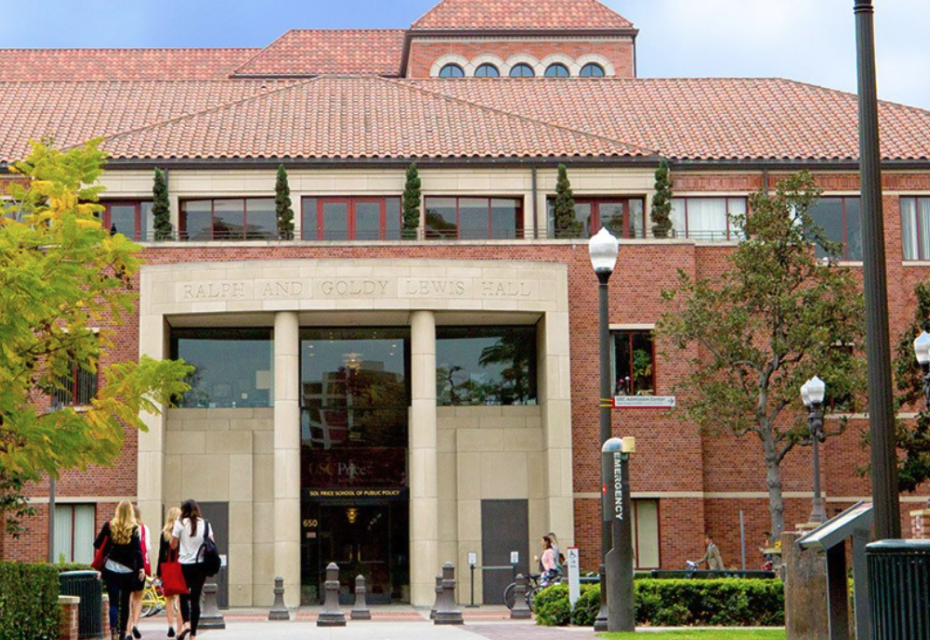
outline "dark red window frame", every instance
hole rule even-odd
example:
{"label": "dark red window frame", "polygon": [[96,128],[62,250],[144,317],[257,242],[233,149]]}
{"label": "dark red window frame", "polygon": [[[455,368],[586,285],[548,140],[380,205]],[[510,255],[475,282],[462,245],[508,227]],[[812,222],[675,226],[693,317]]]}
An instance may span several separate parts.
{"label": "dark red window frame", "polygon": [[[860,196],[830,196],[822,196],[811,208],[808,213],[810,214],[815,224],[819,224],[816,217],[818,204],[822,204],[828,201],[840,201],[842,213],[842,256],[833,256],[835,259],[846,262],[862,262],[863,256],[850,257],[849,226],[849,215],[847,210],[847,206],[850,201],[855,201],[859,209],[859,227],[861,235],[863,225],[861,200]],[[862,245],[860,235],[859,252],[865,251]],[[818,244],[818,252],[823,250]]]}
{"label": "dark red window frame", "polygon": [[[618,329],[611,331],[614,353],[616,353],[616,343],[619,338],[624,337],[628,340],[629,348],[629,370],[632,374],[634,371],[633,361],[634,355],[633,340],[635,335],[644,335],[649,336],[651,343],[651,364],[652,370],[651,374],[652,382],[651,391],[654,396],[657,392],[657,369],[656,346],[653,332],[648,330]],[[613,387],[615,395],[622,395],[619,393],[620,379],[619,363],[615,362],[613,375],[614,383]],[[631,388],[626,390],[626,395],[636,395],[635,380],[631,375]]]}
{"label": "dark red window frame", "polygon": [[[270,240],[267,238],[250,238],[249,236],[247,200],[267,200],[274,203],[274,197],[217,197],[215,198],[192,198],[181,201],[180,206],[180,218],[179,223],[181,239],[190,240],[188,232],[188,215],[186,207],[191,203],[210,202],[210,241]],[[216,201],[240,201],[242,205],[242,236],[226,235],[218,237],[216,233]],[[277,229],[275,229],[273,239],[277,239]]]}
{"label": "dark red window frame", "polygon": [[92,372],[85,369],[76,362],[72,362],[70,372],[58,380],[66,387],[53,391],[51,403],[53,408],[89,406],[93,398],[95,398],[99,389],[99,370]]}
{"label": "dark red window frame", "polygon": [[[673,197],[673,200],[683,200],[685,207],[684,220],[685,218],[685,226],[684,235],[678,237],[690,238],[690,218],[688,209],[690,201],[697,200],[717,200],[721,199],[725,200],[726,214],[726,242],[734,239],[739,240],[739,237],[733,238],[734,233],[738,236],[738,232],[732,230],[730,221],[731,213],[730,200],[742,201],[744,205],[744,211],[748,212],[748,199],[743,196],[681,196],[679,197]],[[713,241],[714,237],[709,240]]]}
{"label": "dark red window frame", "polygon": [[[930,229],[926,228],[921,224],[920,209],[920,202],[930,200],[930,197],[924,196],[902,196],[900,199],[900,206],[902,217],[902,236],[903,238],[904,202],[906,201],[911,202],[914,208],[913,217],[914,241],[916,245],[916,255],[912,257],[907,257],[905,253],[902,258],[906,261],[925,261],[930,260],[930,256],[923,249],[923,238],[925,234],[930,233]],[[907,247],[902,247],[903,251]]]}
{"label": "dark red window frame", "polygon": [[[96,524],[97,504],[80,503],[75,504],[60,504],[56,505],[56,508],[67,508],[70,512],[71,525],[70,526],[70,551],[66,560],[69,564],[75,562],[75,538],[76,516],[76,511],[78,507],[87,506],[93,507],[94,513],[94,521]],[[52,513],[52,517],[54,518],[56,514]]]}
{"label": "dark red window frame", "polygon": [[431,230],[427,227],[425,231],[427,239],[462,239],[460,234],[461,228],[461,200],[487,200],[487,229],[488,233],[487,238],[465,238],[465,240],[498,239],[515,239],[511,237],[505,238],[495,238],[493,224],[493,200],[505,200],[515,203],[514,237],[519,238],[523,236],[524,226],[524,214],[523,207],[524,203],[522,198],[510,196],[443,196],[437,195],[424,198],[424,210],[429,211],[429,202],[434,199],[455,201],[456,217],[455,223],[456,227],[454,237]]}
{"label": "dark red window frame", "polygon": [[[662,508],[660,499],[656,498],[631,499],[631,505],[634,511],[634,520],[636,523],[636,528],[633,532],[633,538],[634,538],[636,570],[647,570],[658,569],[662,566],[661,562],[662,554],[662,539],[661,512]],[[656,505],[657,527],[658,557],[658,565],[653,567],[651,566],[645,566],[641,564],[639,525],[641,521],[639,515],[639,506],[644,502],[654,502]]]}
{"label": "dark red window frame", "polygon": [[[135,228],[134,235],[131,239],[137,241],[153,240],[145,237],[145,225],[142,216],[142,204],[152,204],[151,200],[129,201],[125,201],[113,200],[99,203],[105,208],[100,214],[102,227],[109,232],[113,225],[111,213],[111,208],[115,206],[133,206],[135,210]],[[123,233],[121,229],[116,231]]]}
{"label": "dark red window frame", "polygon": [[[598,232],[602,225],[600,213],[600,204],[606,204],[623,203],[624,208],[623,229],[622,238],[626,239],[637,238],[644,238],[646,226],[645,199],[638,197],[613,197],[606,196],[602,197],[585,197],[575,198],[576,206],[582,204],[591,206],[590,228],[593,233]],[[631,234],[631,215],[630,202],[639,202],[642,208],[641,233],[638,237]],[[550,197],[547,202],[551,223],[549,231],[550,237],[559,238],[561,234],[555,228],[554,217],[551,216],[554,197]],[[588,237],[588,230],[583,230],[581,237]]]}
{"label": "dark red window frame", "polygon": [[[326,240],[325,234],[326,230],[323,212],[325,204],[346,204],[347,208],[347,238],[351,241],[371,241],[400,239],[403,232],[403,215],[400,196],[305,196],[302,200],[302,210],[305,211],[312,201],[316,201],[316,227],[312,231],[303,226],[301,230],[301,236],[303,240],[314,241],[321,241]],[[359,204],[380,204],[379,236],[375,238],[358,238],[356,207]],[[397,202],[397,238],[389,238],[387,222],[388,210],[387,204],[390,199]]]}

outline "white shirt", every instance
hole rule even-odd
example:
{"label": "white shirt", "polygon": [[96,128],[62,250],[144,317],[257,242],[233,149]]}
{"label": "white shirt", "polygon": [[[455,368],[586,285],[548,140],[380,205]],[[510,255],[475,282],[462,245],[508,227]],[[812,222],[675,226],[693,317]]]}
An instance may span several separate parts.
{"label": "white shirt", "polygon": [[204,535],[207,524],[205,520],[199,519],[197,523],[197,528],[196,535],[191,535],[191,524],[188,518],[176,520],[172,533],[172,536],[179,539],[179,544],[178,549],[179,553],[178,558],[180,564],[195,564],[197,559],[197,555],[204,540]]}

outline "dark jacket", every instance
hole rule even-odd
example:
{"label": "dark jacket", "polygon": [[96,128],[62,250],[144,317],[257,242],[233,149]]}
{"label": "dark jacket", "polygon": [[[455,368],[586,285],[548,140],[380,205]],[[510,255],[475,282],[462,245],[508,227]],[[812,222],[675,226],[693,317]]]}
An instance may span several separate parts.
{"label": "dark jacket", "polygon": [[161,578],[161,565],[168,561],[168,554],[170,550],[170,540],[166,542],[164,535],[159,531],[159,550],[156,569],[156,575]]}
{"label": "dark jacket", "polygon": [[136,572],[144,568],[144,563],[138,526],[134,529],[130,541],[125,544],[116,544],[113,539],[110,528],[109,520],[102,527],[94,543],[94,549],[100,548],[106,539],[106,547],[107,558],[124,566]]}

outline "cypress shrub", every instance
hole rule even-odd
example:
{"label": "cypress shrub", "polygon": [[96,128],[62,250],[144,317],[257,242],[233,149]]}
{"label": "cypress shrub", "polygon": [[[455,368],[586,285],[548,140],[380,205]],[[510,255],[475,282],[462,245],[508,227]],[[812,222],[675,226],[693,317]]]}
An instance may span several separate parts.
{"label": "cypress shrub", "polygon": [[671,214],[672,208],[672,193],[673,183],[670,177],[669,162],[663,157],[655,174],[655,193],[653,198],[651,212],[652,230],[655,238],[667,238],[672,228]]}
{"label": "cypress shrub", "polygon": [[292,207],[288,177],[285,167],[280,164],[277,170],[275,189],[275,202],[278,237],[281,240],[292,240],[294,237],[294,215]]}
{"label": "cypress shrub", "polygon": [[572,188],[567,172],[567,167],[561,163],[558,167],[558,176],[556,188],[556,195],[553,206],[555,233],[555,238],[575,238],[580,237],[583,227],[583,223],[577,220]]}
{"label": "cypress shrub", "polygon": [[173,235],[173,228],[170,218],[170,209],[167,183],[164,172],[156,167],[154,174],[153,187],[153,201],[152,212],[155,236],[154,240],[159,241],[171,240]]}
{"label": "cypress shrub", "polygon": [[402,205],[403,218],[402,223],[402,237],[406,239],[416,239],[420,223],[420,212],[422,189],[421,191],[422,182],[419,176],[418,169],[414,162],[407,168],[405,186],[403,194]]}
{"label": "cypress shrub", "polygon": [[56,565],[0,562],[0,637],[4,640],[56,640],[59,636],[60,612],[58,601],[59,591],[59,569]]}

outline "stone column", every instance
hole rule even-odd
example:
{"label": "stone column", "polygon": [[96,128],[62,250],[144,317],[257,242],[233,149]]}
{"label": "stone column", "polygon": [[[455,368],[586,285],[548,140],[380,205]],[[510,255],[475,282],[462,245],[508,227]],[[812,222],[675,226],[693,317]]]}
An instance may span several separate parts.
{"label": "stone column", "polygon": [[430,311],[416,311],[411,314],[411,405],[409,431],[410,546],[411,576],[411,597],[413,606],[430,606],[435,592],[435,574],[439,570],[437,436],[436,381],[436,333],[435,314]]}
{"label": "stone column", "polygon": [[298,607],[300,598],[300,446],[299,383],[299,325],[297,311],[276,312],[274,331],[274,557],[274,575],[284,576],[285,604],[289,607]]}

